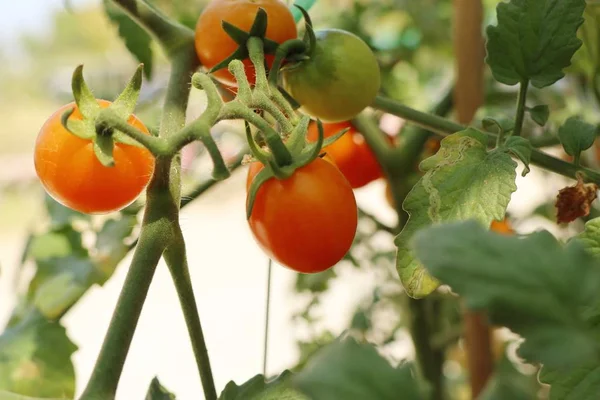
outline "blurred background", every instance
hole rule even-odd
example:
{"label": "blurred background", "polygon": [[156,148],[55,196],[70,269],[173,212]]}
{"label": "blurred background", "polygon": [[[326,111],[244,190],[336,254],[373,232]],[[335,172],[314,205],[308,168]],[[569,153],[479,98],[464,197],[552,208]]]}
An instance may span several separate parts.
{"label": "blurred background", "polygon": [[[142,59],[148,69],[137,114],[150,128],[155,130],[169,66],[158,48],[145,42],[132,43],[137,60],[121,38],[119,14],[99,0],[21,0],[17,2],[2,1],[0,9],[0,328],[26,304],[24,297],[39,260],[31,257],[31,240],[45,234],[56,219],[57,205],[47,198],[34,173],[32,154],[35,138],[42,124],[58,107],[71,101],[70,81],[73,68],[84,63],[84,75],[98,98],[114,99]],[[301,365],[311,353],[349,328],[362,332],[368,339],[381,345],[387,357],[396,362],[413,354],[402,317],[403,295],[394,267],[393,234],[380,231],[377,224],[395,226],[395,213],[385,199],[385,183],[382,179],[356,192],[359,204],[368,215],[363,216],[356,245],[351,254],[332,271],[314,276],[300,276],[275,264],[273,271],[267,376]],[[188,245],[190,266],[218,391],[230,380],[242,383],[262,371],[267,268],[267,260],[255,243],[245,221],[245,170],[242,166],[230,179],[215,186],[182,210],[182,224]],[[358,33],[376,51],[382,66],[384,94],[420,110],[428,110],[451,88],[453,76],[452,23],[453,3],[449,0],[320,0],[311,11],[316,27],[338,27]],[[201,389],[178,300],[165,265],[159,266],[126,364],[117,396],[118,400],[142,399],[154,375],[181,400],[199,399]],[[93,285],[61,319],[69,339],[78,349],[72,356],[76,378],[75,393],[80,393],[93,367],[127,270],[130,256],[126,256],[103,286]],[[567,116],[578,113],[597,124],[597,103],[589,84],[595,77],[589,52],[584,47],[566,79],[553,88],[531,92],[531,103],[549,104],[552,111],[549,127],[543,132],[530,122],[529,129],[551,135]],[[554,225],[552,201],[558,190],[569,182],[535,169],[526,181],[520,180],[510,208],[511,222],[518,232],[525,233],[543,227],[565,236],[581,227],[577,223],[568,230]],[[477,116],[511,117],[514,108],[515,90],[495,84],[486,72],[486,105]],[[184,150],[185,192],[209,178],[211,166],[201,147],[193,144]],[[206,0],[153,0],[154,5],[192,27]],[[226,157],[232,163],[242,147],[242,128],[234,122],[216,126],[214,132]],[[450,379],[457,399],[468,394],[458,336],[454,353],[449,352],[446,374]],[[401,134],[404,121],[388,116],[382,119],[382,127],[392,135]],[[188,117],[196,117],[204,107],[202,93],[193,93]],[[496,0],[486,0],[486,25],[494,22]],[[92,220],[73,230],[91,232],[103,221]],[[587,163],[598,166],[595,150],[587,153]],[[548,150],[561,156],[560,149]],[[447,313],[456,313],[456,304]]]}

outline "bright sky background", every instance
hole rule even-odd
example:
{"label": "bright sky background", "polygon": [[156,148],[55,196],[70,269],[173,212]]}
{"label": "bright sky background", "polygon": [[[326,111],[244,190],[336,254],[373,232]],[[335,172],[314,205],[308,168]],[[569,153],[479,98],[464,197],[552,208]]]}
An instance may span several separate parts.
{"label": "bright sky background", "polygon": [[[0,0],[0,46],[3,51],[13,52],[18,50],[15,45],[20,35],[27,33],[43,34],[50,26],[52,12],[57,9],[64,7],[65,0]],[[70,2],[75,9],[84,4],[97,3],[101,0],[70,0]]]}

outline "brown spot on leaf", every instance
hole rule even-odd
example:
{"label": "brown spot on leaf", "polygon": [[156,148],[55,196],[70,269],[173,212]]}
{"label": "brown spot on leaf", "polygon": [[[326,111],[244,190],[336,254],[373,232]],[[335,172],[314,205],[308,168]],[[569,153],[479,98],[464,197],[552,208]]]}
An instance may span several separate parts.
{"label": "brown spot on leaf", "polygon": [[576,185],[564,188],[560,190],[556,200],[557,216],[557,223],[569,223],[580,217],[589,215],[592,203],[597,197],[598,186],[594,183],[584,183],[581,175],[578,175],[578,180]]}

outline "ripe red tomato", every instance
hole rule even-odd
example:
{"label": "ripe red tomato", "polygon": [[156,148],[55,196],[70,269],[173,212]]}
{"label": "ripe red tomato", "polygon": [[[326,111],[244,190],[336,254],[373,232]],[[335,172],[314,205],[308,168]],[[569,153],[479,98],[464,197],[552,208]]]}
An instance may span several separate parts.
{"label": "ripe red tomato", "polygon": [[[116,142],[113,153],[116,164],[112,167],[105,167],[95,157],[92,141],[82,139],[68,132],[61,124],[61,116],[67,109],[76,107],[70,118],[81,120],[82,116],[73,102],[62,107],[49,118],[39,132],[35,146],[34,159],[35,169],[40,180],[49,195],[62,204],[77,211],[92,214],[107,213],[121,209],[133,202],[147,186],[154,171],[154,157],[147,149]],[[132,114],[128,122],[144,133],[150,133],[140,120]],[[106,108],[111,104],[108,100],[97,100],[101,107]]]}
{"label": "ripe red tomato", "polygon": [[354,34],[338,29],[315,31],[317,41],[314,53],[310,59],[288,66],[282,70],[282,74],[285,88],[289,93],[301,106],[300,110],[308,115],[326,122],[339,122],[351,119],[373,102],[380,88],[380,71],[377,59],[367,44]]}
{"label": "ripe red tomato", "polygon": [[[293,15],[285,3],[280,0],[212,0],[204,9],[198,20],[195,31],[195,41],[196,51],[202,64],[209,69],[215,66],[227,58],[237,49],[239,45],[222,29],[222,21],[226,21],[242,30],[249,31],[253,23],[259,8],[263,8],[267,14],[268,20],[266,37],[278,43],[282,43],[286,41],[297,37],[297,30]],[[214,77],[222,83],[232,86],[237,86],[237,82],[227,68],[215,71]],[[251,60],[247,59],[244,62],[246,74],[251,84],[255,83],[255,72]],[[272,64],[274,57],[267,54],[266,58],[269,68]]]}
{"label": "ripe red tomato", "polygon": [[[383,176],[382,170],[375,156],[362,135],[352,126],[350,122],[343,122],[339,123],[323,123],[324,136],[326,138],[334,135],[345,128],[350,130],[332,144],[323,148],[324,152],[331,157],[337,166],[349,182],[353,188],[360,188],[377,179]],[[316,122],[311,122],[308,129],[307,138],[310,142],[316,142],[318,137],[318,128]]]}
{"label": "ripe red tomato", "polygon": [[[265,182],[258,190],[249,222],[250,228],[256,240],[268,256],[284,266],[301,273],[314,273],[321,272],[333,266],[345,256],[352,244],[357,228],[357,204],[351,187],[339,170],[329,162],[318,158],[309,164],[296,170],[292,176],[283,180],[272,178]],[[249,168],[249,181],[264,167],[256,161]]]}

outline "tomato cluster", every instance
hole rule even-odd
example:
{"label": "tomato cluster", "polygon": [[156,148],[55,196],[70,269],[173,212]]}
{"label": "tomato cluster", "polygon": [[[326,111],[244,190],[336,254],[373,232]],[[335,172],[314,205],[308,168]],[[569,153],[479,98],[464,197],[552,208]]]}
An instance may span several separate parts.
{"label": "tomato cluster", "polygon": [[[248,222],[255,239],[269,256],[283,265],[303,273],[314,273],[328,269],[342,259],[351,247],[357,228],[357,206],[353,191],[382,176],[381,167],[362,136],[348,121],[370,104],[379,90],[380,78],[377,60],[367,45],[358,37],[348,32],[333,29],[313,31],[309,18],[305,13],[307,28],[303,54],[284,63],[281,72],[283,85],[300,106],[300,111],[315,119],[330,122],[323,124],[323,137],[328,138],[345,129],[349,130],[342,137],[322,149],[316,148],[310,159],[297,158],[288,175],[276,175],[271,163],[267,169],[259,161],[251,164],[248,175]],[[135,200],[149,183],[154,170],[154,157],[146,148],[117,141],[110,142],[114,165],[100,162],[98,148],[107,134],[97,126],[96,114],[83,116],[73,102],[64,106],[51,116],[40,131],[35,148],[35,167],[42,184],[50,195],[62,204],[84,213],[105,213],[121,209]],[[237,82],[227,68],[217,69],[233,58],[244,58],[248,53],[245,47],[246,33],[260,31],[265,45],[265,63],[268,68],[274,64],[274,46],[297,39],[296,23],[288,6],[282,0],[211,0],[199,17],[195,31],[195,49],[200,62],[227,91],[237,92]],[[63,126],[63,114],[70,109],[74,110],[67,123],[83,121],[89,135],[73,133]],[[313,146],[319,139],[318,123],[312,121],[306,134],[306,146]],[[256,81],[256,71],[250,59],[242,59],[248,83],[253,86]],[[144,134],[149,134],[147,129],[134,115],[130,115],[128,123]],[[251,190],[252,179],[264,169],[263,179]],[[260,16],[265,14],[268,23],[259,28]],[[101,108],[110,107],[110,101],[97,100]],[[231,36],[231,26],[237,28],[238,37]]]}

